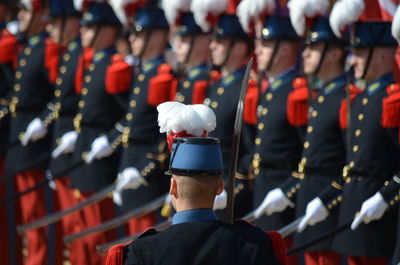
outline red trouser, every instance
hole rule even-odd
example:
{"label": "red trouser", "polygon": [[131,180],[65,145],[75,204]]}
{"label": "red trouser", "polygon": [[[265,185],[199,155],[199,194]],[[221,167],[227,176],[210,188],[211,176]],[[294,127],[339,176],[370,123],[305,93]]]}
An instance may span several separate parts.
{"label": "red trouser", "polygon": [[365,257],[353,256],[349,256],[347,260],[348,260],[348,265],[387,265],[388,261],[387,257]]}
{"label": "red trouser", "polygon": [[311,251],[304,253],[305,264],[308,265],[337,265],[341,264],[341,255],[337,253],[331,251],[325,250],[321,250],[319,251]]}
{"label": "red trouser", "polygon": [[[55,242],[49,242],[48,234],[49,230],[48,227],[44,227],[37,229],[26,231],[28,256],[27,254],[24,265],[44,265],[48,264],[48,255],[54,255],[53,264],[62,264],[62,253],[63,247],[61,235],[61,229],[60,225],[56,225],[55,233],[56,237]],[[25,224],[33,221],[46,215],[45,194],[44,188],[28,193],[20,198],[22,222]],[[44,180],[44,172],[41,170],[27,170],[16,175],[17,188],[19,192],[23,191]],[[48,253],[48,244],[55,244],[55,252]]]}
{"label": "red trouser", "polygon": [[[288,260],[290,265],[297,265],[298,263],[298,254],[296,254],[288,256]],[[286,247],[289,251],[293,246],[293,238],[286,238],[284,239],[285,241]]]}
{"label": "red trouser", "polygon": [[150,228],[154,226],[156,222],[156,218],[155,213],[150,213],[142,217],[133,219],[129,221],[128,226],[129,224],[129,231],[130,235],[132,235],[143,232]]}
{"label": "red trouser", "polygon": [[[16,229],[16,224],[21,223],[21,220],[18,201],[14,201],[13,203],[9,203],[5,205],[0,205],[0,233],[2,240],[0,240],[0,255],[2,264],[14,265],[18,265],[22,264],[22,238],[17,234]],[[13,178],[9,180],[9,183],[5,182],[0,183],[0,195],[2,199],[7,197],[16,192],[13,183],[14,183]],[[0,157],[0,176],[3,177],[5,176],[4,167],[4,161],[3,157]]]}

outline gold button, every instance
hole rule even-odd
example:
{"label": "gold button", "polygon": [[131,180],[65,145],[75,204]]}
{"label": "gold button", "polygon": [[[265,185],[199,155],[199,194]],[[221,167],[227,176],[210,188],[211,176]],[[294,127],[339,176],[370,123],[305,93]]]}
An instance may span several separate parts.
{"label": "gold button", "polygon": [[368,98],[363,98],[362,103],[364,106],[368,104]]}
{"label": "gold button", "polygon": [[64,74],[65,72],[66,74],[67,68],[66,66],[62,66],[61,68],[60,66],[60,73]]}
{"label": "gold button", "polygon": [[81,94],[83,95],[87,95],[88,94],[88,90],[86,87],[82,89]]}
{"label": "gold button", "polygon": [[259,123],[258,125],[258,129],[261,130],[263,130],[264,126],[264,124],[263,123]]}
{"label": "gold button", "polygon": [[71,58],[72,57],[68,54],[65,54],[63,57],[64,61],[69,61]]}
{"label": "gold button", "polygon": [[268,109],[267,108],[263,108],[262,111],[262,115],[264,116],[268,114]]}
{"label": "gold button", "polygon": [[130,107],[132,108],[136,107],[136,101],[135,100],[131,100],[130,103]]}
{"label": "gold button", "polygon": [[125,117],[127,119],[125,120],[129,120],[128,121],[132,119],[133,117],[132,113],[127,113]]}
{"label": "gold button", "polygon": [[310,133],[313,131],[313,126],[308,126],[307,128],[307,132]]}
{"label": "gold button", "polygon": [[307,162],[307,158],[305,157],[304,156],[301,160],[302,163],[306,163]]}
{"label": "gold button", "polygon": [[255,159],[259,159],[260,158],[260,154],[259,153],[255,153],[254,156]]}
{"label": "gold button", "polygon": [[184,81],[183,86],[185,89],[189,88],[190,84],[190,81],[186,80],[188,81]]}
{"label": "gold button", "polygon": [[260,145],[262,140],[261,141],[261,137],[260,139],[259,137],[255,139],[255,143],[256,145]]}
{"label": "gold button", "polygon": [[143,74],[139,74],[138,76],[138,80],[141,82],[145,79],[145,75]]}
{"label": "gold button", "polygon": [[133,91],[135,95],[136,94],[139,94],[140,92],[140,87],[135,87]]}
{"label": "gold button", "polygon": [[62,90],[58,89],[57,90],[56,89],[54,93],[55,97],[60,97],[61,93],[61,91]]}
{"label": "gold button", "polygon": [[92,78],[91,80],[91,76],[87,76],[89,75],[85,76],[85,81],[86,83],[91,82]]}
{"label": "gold button", "polygon": [[95,63],[94,65],[93,63],[89,65],[89,71],[91,71],[91,72],[95,70]]}
{"label": "gold button", "polygon": [[19,65],[23,67],[26,66],[26,60],[25,59],[22,59],[19,61]]}
{"label": "gold button", "polygon": [[253,169],[255,170],[253,171],[255,175],[261,174],[260,173],[260,169],[259,168],[255,168],[257,169]]}
{"label": "gold button", "polygon": [[79,190],[75,189],[73,193],[75,198],[78,199],[81,197],[81,194]]}
{"label": "gold button", "polygon": [[358,120],[361,121],[364,119],[364,114],[360,113],[358,116]]}
{"label": "gold button", "polygon": [[211,102],[211,106],[214,110],[215,109],[218,107],[218,102],[214,101]]}
{"label": "gold button", "polygon": [[20,84],[16,84],[14,85],[14,89],[17,93],[19,90],[20,92],[21,86]]}
{"label": "gold button", "polygon": [[269,93],[266,94],[266,99],[267,101],[271,101],[273,97],[273,94],[269,92]]}
{"label": "gold button", "polygon": [[352,168],[355,166],[355,162],[353,161],[352,160],[349,164],[349,167]]}
{"label": "gold button", "polygon": [[311,114],[313,118],[317,117],[318,113],[315,109],[314,112],[313,110]]}
{"label": "gold button", "polygon": [[222,95],[224,92],[224,87],[219,87],[217,90],[218,95]]}
{"label": "gold button", "polygon": [[58,85],[58,86],[62,84],[62,78],[58,77],[56,80],[56,85]]}
{"label": "gold button", "polygon": [[20,79],[22,76],[22,72],[20,71],[16,71],[15,75],[16,79]]}
{"label": "gold button", "polygon": [[359,129],[358,128],[355,132],[355,136],[358,137],[361,135],[361,130]]}
{"label": "gold button", "polygon": [[353,148],[353,152],[357,152],[359,149],[358,145],[354,145]]}
{"label": "gold button", "polygon": [[320,103],[320,104],[324,102],[324,95],[323,97],[322,95],[318,97],[318,103]]}
{"label": "gold button", "polygon": [[26,55],[30,55],[32,51],[31,52],[31,48],[28,47],[24,49],[25,56]]}
{"label": "gold button", "polygon": [[80,100],[78,104],[79,107],[82,108],[85,106],[85,101],[81,100]]}
{"label": "gold button", "polygon": [[182,103],[183,102],[185,101],[185,97],[184,96],[180,94],[181,95],[177,95],[176,100],[177,98],[177,101]]}
{"label": "gold button", "polygon": [[307,141],[303,143],[305,144],[303,145],[305,149],[309,148],[310,144],[310,143],[311,142]]}

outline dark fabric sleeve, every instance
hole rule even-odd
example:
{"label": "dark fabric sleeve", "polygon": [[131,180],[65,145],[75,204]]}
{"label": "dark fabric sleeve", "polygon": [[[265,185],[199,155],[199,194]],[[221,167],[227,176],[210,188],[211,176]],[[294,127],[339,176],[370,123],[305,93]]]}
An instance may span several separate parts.
{"label": "dark fabric sleeve", "polygon": [[328,186],[324,188],[318,196],[327,208],[330,211],[339,206],[343,198],[342,197],[342,192],[344,183],[343,178],[341,178],[336,181],[334,181]]}
{"label": "dark fabric sleeve", "polygon": [[379,191],[380,192],[387,203],[391,203],[392,201],[396,201],[396,197],[398,201],[400,186],[400,182],[399,173],[398,175],[393,177],[388,183],[384,183],[387,184],[383,186]]}
{"label": "dark fabric sleeve", "polygon": [[[139,261],[139,259],[136,254],[135,248],[133,245],[133,243],[132,243],[125,247],[125,263],[124,261],[123,265],[136,265],[140,264]],[[115,265],[113,264],[105,264],[108,265]],[[119,264],[114,264],[117,265]]]}
{"label": "dark fabric sleeve", "polygon": [[[125,117],[125,115],[123,115],[118,121],[115,125],[114,128],[107,133],[107,137],[111,145],[114,149],[118,147],[121,142],[122,138],[123,129],[128,126],[128,122]],[[123,92],[125,93],[113,94],[112,95],[113,99],[116,101],[124,114],[128,113],[129,109],[128,105],[129,93],[130,92]]]}
{"label": "dark fabric sleeve", "polygon": [[254,145],[254,140],[256,133],[256,129],[255,125],[250,124],[246,123],[243,123],[242,128],[242,130],[240,140],[239,153],[237,167],[237,172],[242,175],[247,176],[249,175],[249,171],[252,160],[253,151]]}

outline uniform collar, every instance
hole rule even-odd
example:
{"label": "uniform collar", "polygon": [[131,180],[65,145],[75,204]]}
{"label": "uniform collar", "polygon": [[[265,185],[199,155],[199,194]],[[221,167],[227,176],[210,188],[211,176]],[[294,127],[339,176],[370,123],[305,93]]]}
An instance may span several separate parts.
{"label": "uniform collar", "polygon": [[39,34],[32,36],[28,38],[28,46],[33,47],[35,46],[43,40],[49,36],[45,33],[40,33],[42,34]]}
{"label": "uniform collar", "polygon": [[367,85],[366,90],[369,96],[374,94],[383,88],[385,88],[391,84],[395,82],[393,75],[393,73],[389,73],[372,82]]}
{"label": "uniform collar", "polygon": [[207,71],[207,64],[205,63],[191,68],[188,71],[188,78],[190,79],[194,79],[200,74]]}
{"label": "uniform collar", "polygon": [[163,55],[160,55],[147,62],[142,65],[142,71],[145,72],[145,73],[150,71],[155,67],[159,65],[164,62],[165,62],[164,57]]}
{"label": "uniform collar", "polygon": [[195,209],[191,210],[188,210],[177,212],[173,217],[172,223],[173,225],[177,224],[186,223],[203,222],[207,222],[216,221],[217,219],[213,210],[211,209]]}
{"label": "uniform collar", "polygon": [[106,55],[111,55],[116,53],[116,49],[115,46],[111,46],[109,47],[104,49],[96,52],[93,57],[93,61],[95,64],[101,61],[102,59],[106,57]]}
{"label": "uniform collar", "polygon": [[297,73],[296,69],[293,67],[280,74],[275,78],[270,78],[269,81],[270,86],[268,87],[273,91],[279,90],[278,89],[294,79]]}
{"label": "uniform collar", "polygon": [[347,82],[347,76],[348,75],[344,74],[328,82],[323,85],[323,94],[326,95],[327,95],[335,91],[339,88],[341,88],[345,86]]}
{"label": "uniform collar", "polygon": [[244,67],[241,67],[222,79],[222,81],[224,85],[228,85],[238,78],[242,78],[244,75],[246,70],[246,66],[242,66]]}

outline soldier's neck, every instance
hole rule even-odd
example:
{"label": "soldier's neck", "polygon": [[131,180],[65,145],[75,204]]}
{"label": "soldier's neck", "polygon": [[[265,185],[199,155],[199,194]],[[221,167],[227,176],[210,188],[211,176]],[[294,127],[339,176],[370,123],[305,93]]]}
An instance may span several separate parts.
{"label": "soldier's neck", "polygon": [[189,210],[202,209],[212,209],[213,207],[213,202],[207,202],[194,204],[183,201],[175,201],[174,206],[174,207],[177,212]]}
{"label": "soldier's neck", "polygon": [[340,65],[329,65],[329,67],[321,68],[318,74],[317,75],[318,79],[324,84],[336,78],[344,73],[343,67]]}

